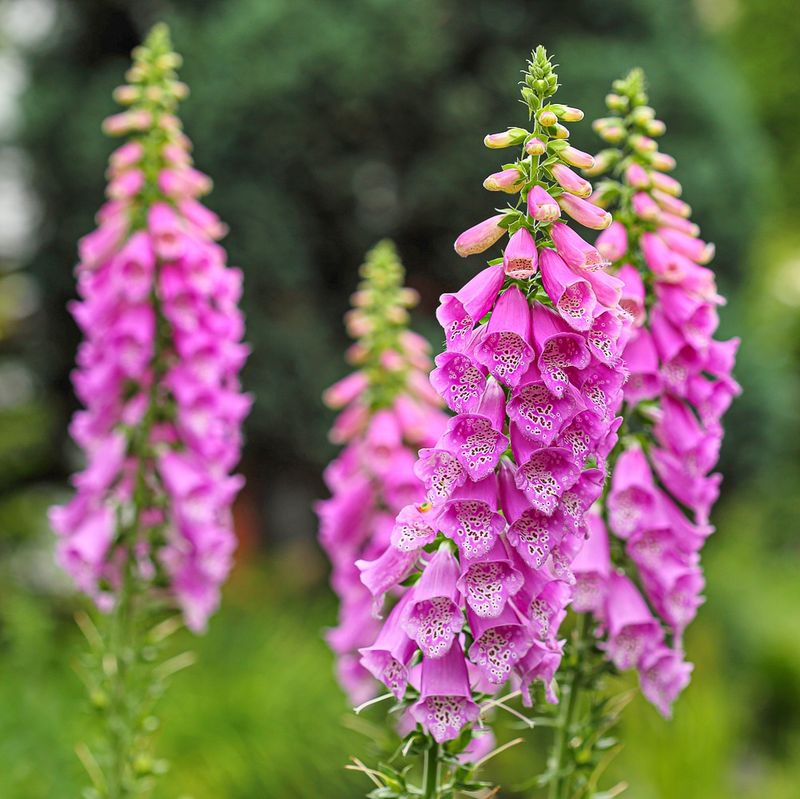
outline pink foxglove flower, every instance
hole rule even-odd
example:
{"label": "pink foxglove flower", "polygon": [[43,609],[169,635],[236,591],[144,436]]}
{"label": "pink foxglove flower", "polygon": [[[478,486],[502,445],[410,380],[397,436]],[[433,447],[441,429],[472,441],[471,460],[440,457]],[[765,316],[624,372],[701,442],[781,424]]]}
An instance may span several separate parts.
{"label": "pink foxglove flower", "polygon": [[[652,136],[663,131],[663,125],[653,126],[653,112],[647,105],[642,72],[634,71],[607,97],[611,110],[625,116],[623,135],[610,138],[601,124],[595,128],[606,141],[626,148],[605,150],[612,179],[604,184],[610,196],[620,198],[619,220],[597,238],[597,248],[613,262],[612,270],[624,283],[621,303],[632,319],[621,354],[629,377],[623,388],[625,418],[638,414],[645,426],[636,439],[623,439],[611,458],[613,473],[607,504],[608,531],[599,518],[592,524],[592,538],[579,559],[577,609],[594,614],[607,656],[619,669],[637,668],[643,694],[666,716],[673,701],[689,681],[691,666],[683,660],[682,635],[702,602],[703,580],[699,552],[711,530],[708,517],[719,492],[720,475],[714,472],[723,436],[722,418],[739,388],[731,374],[738,340],[723,342],[714,339],[722,297],[717,294],[712,271],[705,266],[713,256],[713,246],[700,238],[698,228],[689,219],[691,208],[679,198],[681,184],[663,172],[674,167],[674,160],[660,152]],[[620,555],[613,566],[608,557],[608,533],[620,540]],[[620,567],[637,578],[637,586],[619,572]]]}
{"label": "pink foxglove flower", "polygon": [[226,231],[222,222],[196,198],[210,189],[210,179],[191,168],[190,144],[173,112],[187,88],[178,82],[165,28],[158,26],[137,54],[130,85],[117,94],[133,106],[106,121],[108,133],[132,137],[111,155],[108,201],[98,214],[99,227],[79,242],[78,297],[70,309],[83,334],[72,382],[83,407],[72,419],[71,434],[86,456],[86,467],[72,478],[75,494],[65,505],[51,509],[51,523],[59,536],[58,557],[80,588],[108,609],[134,584],[153,587],[152,594],[179,606],[190,629],[201,631],[218,604],[220,587],[230,570],[235,542],[231,506],[244,480],[232,473],[238,461],[242,442],[241,426],[252,400],[240,390],[239,373],[249,351],[242,341],[244,322],[238,306],[242,288],[242,272],[226,265],[224,249],[215,241]]}
{"label": "pink foxglove flower", "polygon": [[[326,404],[340,412],[331,437],[345,447],[323,475],[332,497],[319,501],[315,507],[320,520],[320,541],[332,563],[331,583],[340,600],[338,624],[326,636],[337,657],[337,672],[341,683],[354,703],[363,702],[375,693],[371,674],[400,696],[407,682],[406,665],[415,648],[406,631],[430,654],[435,654],[447,639],[446,633],[432,634],[431,627],[455,597],[458,572],[453,573],[450,595],[429,582],[416,585],[417,596],[406,615],[393,610],[391,632],[381,625],[373,613],[373,595],[380,599],[408,574],[417,559],[417,549],[433,540],[436,533],[427,526],[424,506],[409,505],[421,495],[422,485],[413,468],[418,447],[432,446],[444,431],[446,420],[438,398],[421,378],[431,370],[428,342],[408,329],[408,308],[415,303],[416,293],[403,287],[403,270],[392,243],[384,240],[369,252],[361,272],[363,280],[353,297],[354,309],[347,316],[347,328],[358,343],[349,360],[358,368],[329,388],[324,395]],[[394,518],[408,504],[399,525]]]}
{"label": "pink foxglove flower", "polygon": [[[410,676],[403,699],[421,728],[437,742],[459,740],[467,748],[471,735],[464,731],[477,717],[479,703],[508,683],[519,688],[530,704],[532,682],[543,682],[550,701],[557,701],[551,683],[563,653],[559,629],[576,584],[570,565],[587,537],[586,513],[603,489],[604,463],[615,443],[624,377],[621,354],[629,314],[619,305],[624,282],[605,274],[605,258],[561,217],[560,207],[594,227],[607,226],[606,213],[580,197],[590,194],[591,186],[566,166],[591,164],[591,157],[563,144],[558,122],[581,118],[577,110],[550,102],[558,83],[544,48],[536,49],[522,90],[535,121],[532,130],[487,136],[487,147],[520,146],[518,162],[487,179],[491,191],[508,171],[521,178],[520,202],[459,236],[455,249],[463,256],[483,251],[507,235],[503,255],[471,275],[461,290],[442,295],[437,317],[445,332],[446,350],[438,356],[430,382],[454,413],[440,437],[421,449],[414,471],[422,483],[420,495],[397,515],[387,548],[380,556],[360,564],[362,580],[378,601],[403,596],[406,638],[418,652],[409,663],[421,662],[421,681]],[[388,564],[406,564],[408,552],[416,559],[410,574],[398,566],[396,587],[390,591],[379,577],[389,576]],[[374,646],[394,634],[394,611],[390,611]],[[371,669],[373,649],[366,647],[364,665]],[[535,157],[551,151],[556,161]]]}

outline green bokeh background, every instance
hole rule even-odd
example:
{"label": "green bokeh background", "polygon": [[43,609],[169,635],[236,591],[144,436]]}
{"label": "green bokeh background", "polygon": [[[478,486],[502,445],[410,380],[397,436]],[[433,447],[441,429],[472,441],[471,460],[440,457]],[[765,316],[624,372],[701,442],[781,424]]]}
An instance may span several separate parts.
{"label": "green bokeh background", "polygon": [[[76,238],[88,231],[102,198],[104,162],[113,145],[98,132],[132,48],[155,19],[169,20],[192,93],[182,112],[199,166],[216,179],[209,203],[230,224],[229,253],[245,269],[248,339],[255,348],[244,379],[256,398],[243,465],[249,481],[236,514],[242,539],[240,563],[207,636],[180,642],[198,652],[200,664],[177,677],[163,704],[160,749],[173,765],[157,797],[188,799],[341,799],[363,795],[369,784],[342,767],[352,753],[373,758],[381,738],[379,709],[356,725],[332,678],[332,663],[319,632],[335,618],[309,505],[323,490],[318,473],[334,451],[324,440],[331,418],[317,400],[322,388],[344,373],[342,317],[364,250],[380,236],[395,238],[422,299],[414,324],[439,344],[432,318],[438,294],[460,284],[474,268],[453,255],[452,238],[492,208],[479,183],[500,159],[480,146],[483,133],[520,121],[514,83],[530,49],[542,41],[561,65],[562,100],[598,117],[609,81],[638,64],[649,76],[652,102],[669,127],[662,146],[678,158],[678,176],[706,236],[717,243],[720,286],[729,297],[720,332],[743,337],[737,375],[746,390],[731,411],[721,467],[727,477],[706,554],[708,599],[686,641],[695,676],[669,724],[638,699],[626,713],[621,733],[626,745],[608,779],[627,779],[635,799],[795,799],[800,793],[800,618],[799,546],[800,352],[800,78],[796,69],[800,22],[794,0],[578,0],[570,3],[512,0],[173,0],[0,0],[0,59],[11,58],[26,72],[14,126],[0,132],[0,156],[15,160],[37,201],[28,246],[0,258],[0,798],[66,799],[79,796],[84,778],[71,748],[92,726],[72,664],[81,646],[71,615],[83,604],[54,569],[45,513],[77,461],[65,433],[73,402],[67,378],[78,335],[63,307],[72,294]],[[535,730],[527,744],[496,758],[492,776],[503,781],[505,797],[531,796],[514,789],[536,769],[548,736]],[[26,44],[15,37],[21,13],[46,31]],[[573,127],[577,146],[598,148],[587,122]],[[38,309],[18,312],[34,294]]]}

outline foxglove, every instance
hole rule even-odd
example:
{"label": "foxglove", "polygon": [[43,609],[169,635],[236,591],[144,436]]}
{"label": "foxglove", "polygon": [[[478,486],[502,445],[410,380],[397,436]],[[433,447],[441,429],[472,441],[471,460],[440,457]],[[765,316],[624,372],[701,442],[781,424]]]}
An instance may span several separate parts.
{"label": "foxglove", "polygon": [[602,517],[592,523],[593,537],[576,566],[581,610],[594,614],[601,647],[617,668],[638,668],[643,693],[665,715],[688,681],[692,666],[684,661],[683,633],[701,605],[704,583],[699,553],[710,532],[709,514],[719,492],[720,475],[714,472],[723,436],[722,417],[740,390],[731,373],[739,340],[720,341],[714,338],[723,299],[717,292],[713,271],[707,266],[714,252],[691,219],[691,208],[681,197],[681,184],[665,173],[674,167],[674,159],[660,152],[654,139],[666,130],[647,103],[642,72],[637,70],[616,83],[606,100],[612,116],[594,121],[594,128],[603,140],[615,146],[603,151],[603,168],[588,169],[590,175],[609,171],[592,198],[598,207],[613,210],[616,222],[597,237],[596,248],[613,262],[612,271],[624,283],[622,303],[633,319],[624,336],[623,360],[630,377],[624,387],[624,436],[611,458],[613,474]]}
{"label": "foxglove", "polygon": [[[345,446],[323,475],[332,497],[318,502],[315,508],[320,521],[319,541],[331,560],[331,583],[339,599],[339,624],[326,635],[336,655],[339,680],[353,702],[358,705],[374,694],[375,676],[400,695],[406,682],[405,666],[413,651],[405,630],[411,622],[395,613],[378,638],[381,625],[374,615],[371,591],[377,596],[394,587],[397,578],[410,568],[414,549],[419,545],[413,513],[408,519],[410,534],[394,539],[393,558],[384,558],[361,580],[357,562],[377,559],[391,541],[396,514],[420,494],[421,485],[413,470],[417,449],[434,444],[447,423],[440,398],[432,391],[425,378],[432,367],[427,340],[408,329],[408,310],[416,301],[416,292],[403,286],[403,270],[393,245],[385,240],[371,249],[361,270],[362,282],[353,297],[354,308],[347,314],[347,329],[356,341],[347,354],[357,369],[329,388],[323,397],[328,406],[340,411],[331,431],[332,441]],[[418,609],[421,617],[431,610],[427,607]],[[437,602],[433,594],[428,604]]]}
{"label": "foxglove", "polygon": [[[558,83],[545,49],[539,46],[528,65],[522,89],[532,129],[515,128],[485,137],[489,148],[520,147],[519,158],[485,180],[486,189],[519,195],[509,206],[458,236],[454,249],[463,256],[485,251],[502,238],[505,250],[455,292],[443,294],[437,314],[446,338],[446,350],[436,357],[431,383],[454,413],[441,437],[420,451],[415,468],[425,493],[397,514],[389,546],[377,559],[361,563],[362,580],[383,603],[392,592],[404,603],[405,631],[414,653],[401,647],[406,684],[399,698],[418,726],[415,735],[427,736],[429,752],[445,758],[463,755],[482,704],[508,682],[531,703],[530,684],[540,680],[554,702],[552,679],[563,652],[558,630],[574,591],[571,562],[586,539],[586,512],[602,491],[606,458],[615,444],[624,375],[621,358],[621,337],[629,316],[619,305],[624,283],[606,272],[607,261],[571,227],[571,219],[590,228],[608,227],[610,215],[583,199],[592,188],[568,167],[591,165],[592,157],[568,145],[563,122],[581,119],[581,111],[552,102]],[[394,625],[396,608],[386,618],[384,629]],[[397,578],[393,590],[387,587],[392,568]],[[391,692],[397,685],[382,677]]]}
{"label": "foxglove", "polygon": [[110,639],[103,644],[101,676],[92,691],[109,713],[110,755],[94,769],[86,752],[83,758],[91,775],[107,768],[102,796],[138,795],[149,768],[135,766],[145,755],[134,751],[143,736],[132,674],[139,663],[139,632],[156,608],[178,607],[191,630],[202,631],[219,601],[220,586],[229,572],[235,541],[230,508],[243,479],[232,473],[240,457],[242,421],[250,406],[250,398],[241,392],[238,375],[249,351],[241,341],[245,325],[238,304],[242,288],[242,272],[226,266],[225,253],[217,241],[227,232],[223,222],[198,199],[210,190],[211,180],[192,166],[191,146],[174,111],[187,92],[174,71],[181,60],[171,49],[167,29],[159,24],[135,52],[127,83],[114,95],[127,109],[105,121],[106,133],[128,138],[109,158],[107,202],[98,212],[98,229],[81,239],[76,274],[79,299],[69,307],[83,334],[72,381],[83,408],[74,415],[69,431],[86,458],[86,467],[71,478],[76,492],[67,504],[51,509],[52,524],[59,537],[58,558],[80,589],[92,597],[102,610],[112,610]]}

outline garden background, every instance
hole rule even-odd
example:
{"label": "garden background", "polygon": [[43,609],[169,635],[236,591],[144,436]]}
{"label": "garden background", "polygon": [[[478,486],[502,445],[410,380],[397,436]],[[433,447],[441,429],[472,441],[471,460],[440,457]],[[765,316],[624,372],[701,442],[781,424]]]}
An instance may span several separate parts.
{"label": "garden background", "polygon": [[[159,747],[173,765],[158,796],[200,799],[341,799],[365,794],[369,784],[343,768],[349,754],[377,754],[372,727],[380,712],[355,723],[332,677],[332,660],[319,634],[335,615],[310,503],[324,494],[319,472],[334,451],[324,436],[332,417],[318,401],[322,389],[345,372],[343,315],[364,251],[379,237],[394,237],[422,300],[414,321],[439,346],[432,316],[439,293],[463,283],[465,265],[452,251],[452,239],[492,205],[479,183],[499,160],[480,145],[483,134],[519,120],[514,84],[531,48],[541,41],[556,55],[565,101],[599,117],[610,81],[638,64],[649,74],[651,101],[669,128],[662,147],[678,158],[677,175],[706,237],[716,243],[720,287],[729,298],[720,332],[743,337],[737,376],[746,391],[733,407],[721,465],[726,480],[706,553],[707,603],[687,636],[688,657],[696,663],[693,681],[668,724],[638,698],[622,724],[626,747],[611,769],[630,781],[636,799],[795,799],[800,781],[800,252],[800,78],[797,68],[800,22],[794,0],[578,0],[568,3],[510,0],[172,0],[0,0],[0,798],[55,799],[79,796],[84,776],[71,748],[92,723],[72,663],[82,647],[71,616],[82,604],[54,565],[45,507],[66,493],[66,477],[78,456],[67,440],[66,423],[74,403],[67,378],[79,334],[64,308],[73,293],[75,246],[102,200],[104,163],[113,145],[98,130],[133,48],[152,21],[169,21],[192,94],[181,110],[199,167],[216,178],[209,204],[231,225],[226,247],[246,276],[247,338],[254,348],[244,379],[255,396],[243,466],[249,482],[237,505],[238,565],[207,636],[183,642],[198,652],[199,664],[177,678],[161,707],[165,729]],[[536,770],[535,747],[519,747],[492,762],[508,798]],[[594,152],[600,146],[587,122],[573,127],[576,145]]]}

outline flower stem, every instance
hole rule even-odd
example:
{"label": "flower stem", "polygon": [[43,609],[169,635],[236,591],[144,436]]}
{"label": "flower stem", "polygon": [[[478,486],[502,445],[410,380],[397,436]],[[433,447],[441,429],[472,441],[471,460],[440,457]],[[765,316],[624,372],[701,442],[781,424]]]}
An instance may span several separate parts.
{"label": "flower stem", "polygon": [[562,687],[562,703],[554,734],[554,739],[548,763],[548,771],[552,775],[549,784],[548,799],[564,799],[569,796],[568,792],[571,779],[571,772],[567,771],[567,752],[571,733],[580,701],[580,693],[583,686],[583,666],[582,661],[586,647],[585,645],[589,631],[590,618],[588,614],[579,614],[572,640],[573,647],[572,662],[567,679]]}
{"label": "flower stem", "polygon": [[131,770],[134,729],[131,716],[133,695],[131,683],[131,650],[136,645],[133,639],[135,627],[133,592],[133,580],[130,571],[130,564],[126,564],[122,587],[112,617],[106,657],[102,666],[108,677],[109,689],[109,713],[107,718],[109,745],[109,763],[107,779],[108,799],[125,799],[134,795]]}
{"label": "flower stem", "polygon": [[439,744],[433,741],[429,749],[425,751],[424,770],[424,799],[437,799],[438,795],[438,766]]}

